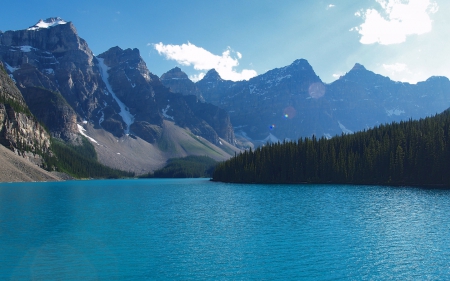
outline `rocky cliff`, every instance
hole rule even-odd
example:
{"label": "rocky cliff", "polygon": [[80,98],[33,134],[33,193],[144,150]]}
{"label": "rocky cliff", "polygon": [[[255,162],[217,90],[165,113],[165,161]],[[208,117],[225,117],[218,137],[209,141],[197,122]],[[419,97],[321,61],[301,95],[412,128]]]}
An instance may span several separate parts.
{"label": "rocky cliff", "polygon": [[22,89],[22,94],[32,114],[42,123],[46,125],[52,136],[52,137],[67,141],[74,143],[80,143],[80,137],[77,126],[77,117],[76,113],[63,97],[61,94],[43,88],[33,87],[27,87]]}
{"label": "rocky cliff", "polygon": [[193,95],[197,97],[200,101],[204,102],[204,99],[200,91],[197,87],[196,84],[189,79],[186,73],[183,72],[179,67],[175,67],[162,75],[161,77],[161,81],[164,86],[168,87],[170,91],[176,93],[180,93],[184,95]]}
{"label": "rocky cliff", "polygon": [[[103,118],[121,123],[118,113],[118,106],[113,106],[114,102],[111,96],[106,93],[106,88],[96,64],[96,59],[85,41],[79,37],[73,24],[58,18],[50,18],[35,25],[25,30],[9,31],[0,34],[0,58],[4,63],[8,72],[20,90],[39,87],[55,92],[60,93],[77,114],[78,120],[91,120],[95,123],[99,121],[98,111],[105,104],[111,104],[105,111],[109,113]],[[61,134],[69,136],[77,133],[73,126],[67,126],[68,131]]]}
{"label": "rocky cliff", "polygon": [[234,144],[234,135],[228,114],[212,104],[204,104],[194,95],[188,94],[184,95],[172,92],[165,86],[159,78],[150,72],[137,49],[129,49],[123,50],[118,47],[114,47],[96,57],[108,78],[106,82],[110,84],[111,91],[124,105],[122,113],[127,121],[131,133],[139,136],[151,143],[155,142],[161,137],[162,120],[170,120],[180,127],[189,129],[195,134],[203,137],[214,144],[219,144],[219,137]]}
{"label": "rocky cliff", "polygon": [[35,163],[42,165],[41,157],[37,154],[45,154],[49,153],[50,145],[50,136],[31,113],[24,100],[20,92],[7,74],[0,61],[0,144]]}
{"label": "rocky cliff", "polygon": [[[59,18],[48,18],[25,30],[0,32],[0,61],[4,62],[6,71],[21,91],[31,111],[49,130],[53,137],[73,143],[79,142],[80,134],[85,134],[95,145],[97,153],[101,154],[105,164],[127,169],[122,163],[131,163],[136,157],[129,153],[125,156],[117,153],[118,145],[105,145],[110,142],[110,133],[116,138],[113,142],[125,146],[134,146],[142,141],[149,143],[153,150],[162,150],[157,155],[162,155],[158,160],[151,157],[145,157],[137,162],[147,163],[147,167],[139,167],[131,165],[137,173],[159,167],[166,157],[186,156],[191,154],[217,156],[217,149],[210,149],[215,146],[226,149],[220,159],[232,156],[237,149],[231,149],[224,142],[235,143],[234,134],[228,113],[211,104],[202,103],[198,98],[190,93],[184,95],[169,90],[158,77],[150,72],[137,49],[124,49],[114,47],[95,57],[86,41],[79,37],[74,25]],[[167,141],[168,131],[187,132],[190,138],[186,145],[177,144],[176,138]],[[108,136],[103,144],[89,136],[85,130],[91,130],[90,134],[98,136]],[[167,151],[168,147],[180,148],[174,153]],[[201,146],[189,144],[197,141]]]}
{"label": "rocky cliff", "polygon": [[[220,137],[232,141],[234,136],[229,131],[231,127],[227,114],[216,114],[214,119],[203,120],[198,110],[193,110],[181,94],[175,94],[162,84],[159,78],[150,72],[137,49],[123,49],[114,47],[95,57],[85,41],[79,37],[74,25],[59,18],[50,18],[46,20],[41,20],[35,25],[25,30],[0,32],[0,59],[4,62],[8,73],[14,80],[30,105],[31,110],[50,130],[53,136],[68,141],[75,141],[78,134],[76,123],[89,122],[99,129],[105,129],[118,138],[130,133],[152,143],[156,142],[161,135],[161,127],[164,119],[172,120],[176,117],[176,124],[197,133],[215,144]],[[172,110],[177,112],[169,115]]]}

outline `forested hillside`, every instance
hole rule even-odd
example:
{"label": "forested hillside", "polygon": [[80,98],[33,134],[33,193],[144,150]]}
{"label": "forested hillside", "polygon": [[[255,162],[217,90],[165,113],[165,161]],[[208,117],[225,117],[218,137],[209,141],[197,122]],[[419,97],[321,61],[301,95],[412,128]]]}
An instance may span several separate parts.
{"label": "forested hillside", "polygon": [[450,186],[450,109],[440,114],[417,121],[412,120],[380,126],[371,130],[335,137],[330,139],[302,138],[295,142],[289,142],[270,144],[253,150],[246,151],[227,161],[220,163],[216,168],[212,179],[216,181],[254,183],[339,183],[362,184],[409,185]]}
{"label": "forested hillside", "polygon": [[133,177],[135,173],[118,170],[100,164],[97,160],[97,155],[95,149],[89,140],[83,137],[81,145],[74,145],[68,144],[56,139],[52,139],[52,143],[51,148],[55,155],[51,157],[46,156],[45,159],[48,166],[60,172],[66,173],[76,178],[112,178]]}

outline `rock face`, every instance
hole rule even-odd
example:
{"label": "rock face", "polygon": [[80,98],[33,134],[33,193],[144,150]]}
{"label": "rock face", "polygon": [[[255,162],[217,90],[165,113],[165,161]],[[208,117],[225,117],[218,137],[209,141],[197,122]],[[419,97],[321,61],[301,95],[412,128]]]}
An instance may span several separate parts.
{"label": "rock face", "polygon": [[0,62],[0,144],[38,164],[42,164],[40,158],[36,153],[44,154],[49,153],[50,143],[50,136],[31,113],[26,104],[21,94],[5,71],[2,64]]}
{"label": "rock face", "polygon": [[[261,143],[286,139],[296,139],[301,136],[314,133],[320,118],[328,118],[321,114],[322,100],[311,97],[311,85],[320,89],[325,87],[306,60],[300,59],[286,67],[275,69],[246,81],[235,82],[223,80],[215,70],[209,71],[202,80],[196,83],[206,101],[210,102],[227,110],[230,115],[232,123],[239,134]],[[324,130],[329,127],[328,122]]]}
{"label": "rock face", "polygon": [[444,77],[431,77],[426,81],[415,84],[396,82],[367,70],[362,65],[358,64],[344,76],[329,85],[323,83],[306,60],[300,59],[285,67],[275,69],[246,81],[235,82],[223,80],[215,70],[210,70],[203,79],[195,83],[205,100],[224,109],[228,112],[236,134],[256,144],[287,139],[295,140],[299,138],[313,135],[331,137],[337,134],[348,133],[395,121],[423,118],[441,112],[450,106],[450,81]]}
{"label": "rock face", "polygon": [[196,84],[189,79],[186,73],[184,73],[180,68],[176,67],[161,75],[161,81],[163,85],[169,88],[171,92],[178,93],[185,95],[193,95],[197,97],[201,101],[205,101],[201,94],[200,90],[197,88]]}
{"label": "rock face", "polygon": [[22,94],[32,113],[39,121],[45,124],[50,131],[52,137],[75,143],[79,142],[80,135],[78,134],[77,123],[77,117],[76,113],[72,108],[60,94],[56,92],[53,92],[43,88],[31,87],[22,88]]}
{"label": "rock face", "polygon": [[[219,137],[234,144],[234,135],[228,114],[214,105],[202,103],[196,96],[189,93],[184,96],[178,93],[171,92],[161,81],[158,77],[149,72],[137,49],[129,49],[123,50],[118,47],[114,47],[99,55],[98,58],[106,67],[108,75],[108,82],[114,95],[125,105],[124,114],[130,116],[129,128],[131,133],[137,135],[151,143],[156,142],[160,136],[163,119],[174,121],[177,126],[190,129],[195,134],[203,137],[214,144],[219,144]],[[208,111],[203,110],[208,107]]]}
{"label": "rock face", "polygon": [[[41,87],[54,92],[60,93],[77,114],[80,120],[91,120],[95,122],[99,122],[98,110],[105,104],[113,104],[112,97],[105,93],[105,86],[97,67],[95,57],[85,41],[79,37],[73,24],[57,18],[52,18],[40,22],[27,30],[9,31],[0,34],[0,58],[4,63],[10,75],[16,82],[19,89]],[[107,110],[110,114],[104,118],[114,118],[117,113],[117,107],[112,106]],[[69,131],[62,134],[68,136],[78,133],[68,126]]]}
{"label": "rock face", "polygon": [[[215,144],[219,143],[219,137],[234,144],[234,136],[228,115],[213,105],[198,104],[198,99],[172,92],[162,84],[159,78],[150,72],[137,49],[123,49],[114,47],[95,57],[85,41],[79,37],[73,24],[58,18],[51,18],[46,20],[41,20],[35,25],[25,30],[0,32],[0,60],[4,62],[8,73],[22,92],[31,110],[51,131],[53,136],[68,141],[76,141],[78,134],[76,123],[89,122],[99,129],[105,129],[118,138],[128,134],[138,136],[151,143],[155,143],[161,137],[161,128],[164,119],[175,121],[176,125],[186,128]],[[201,107],[208,108],[207,112],[202,111]]]}

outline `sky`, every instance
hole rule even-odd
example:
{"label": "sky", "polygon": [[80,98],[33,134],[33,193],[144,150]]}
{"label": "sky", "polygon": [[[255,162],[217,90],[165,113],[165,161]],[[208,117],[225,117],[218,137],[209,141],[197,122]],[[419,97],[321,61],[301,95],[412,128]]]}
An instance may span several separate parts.
{"label": "sky", "polygon": [[208,70],[215,68],[223,79],[236,81],[249,79],[275,68],[285,67],[300,57],[307,60],[324,83],[331,83],[350,70],[356,62],[364,65],[367,69],[397,81],[414,83],[425,80],[431,76],[450,76],[450,0],[444,0],[223,0],[166,0],[162,1],[148,0],[131,0],[125,1],[107,0],[47,1],[18,0],[2,3],[0,13],[0,31],[25,29],[48,17],[59,17],[74,24],[80,37],[86,40],[94,54],[100,54],[115,46],[125,48],[138,48],[150,71],[159,76],[178,65],[194,81],[202,78]]}

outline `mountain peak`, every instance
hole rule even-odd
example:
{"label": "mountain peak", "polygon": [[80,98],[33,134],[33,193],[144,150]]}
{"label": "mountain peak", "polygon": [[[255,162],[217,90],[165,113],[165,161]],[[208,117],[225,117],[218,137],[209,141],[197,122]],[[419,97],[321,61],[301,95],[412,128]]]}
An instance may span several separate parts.
{"label": "mountain peak", "polygon": [[309,62],[305,59],[299,59],[295,60],[292,64],[292,65],[303,66],[310,66]]}
{"label": "mountain peak", "polygon": [[45,20],[40,19],[34,26],[32,26],[26,30],[33,30],[46,29],[54,26],[63,24],[67,24],[68,23],[61,18],[59,17],[50,17],[52,18],[48,18]]}
{"label": "mountain peak", "polygon": [[161,76],[161,80],[165,80],[174,79],[178,80],[179,79],[189,79],[186,73],[185,73],[178,67],[176,67],[172,69],[165,73]]}
{"label": "mountain peak", "polygon": [[218,72],[214,69],[212,69],[208,71],[202,80],[223,80],[220,76]]}
{"label": "mountain peak", "polygon": [[366,68],[362,65],[358,63],[355,63],[355,64],[351,70],[351,71],[358,70],[366,70]]}
{"label": "mountain peak", "polygon": [[286,67],[285,66],[285,70],[287,68],[295,71],[299,71],[304,72],[304,71],[309,72],[314,72],[313,68],[312,67],[306,59],[297,59],[290,65]]}

